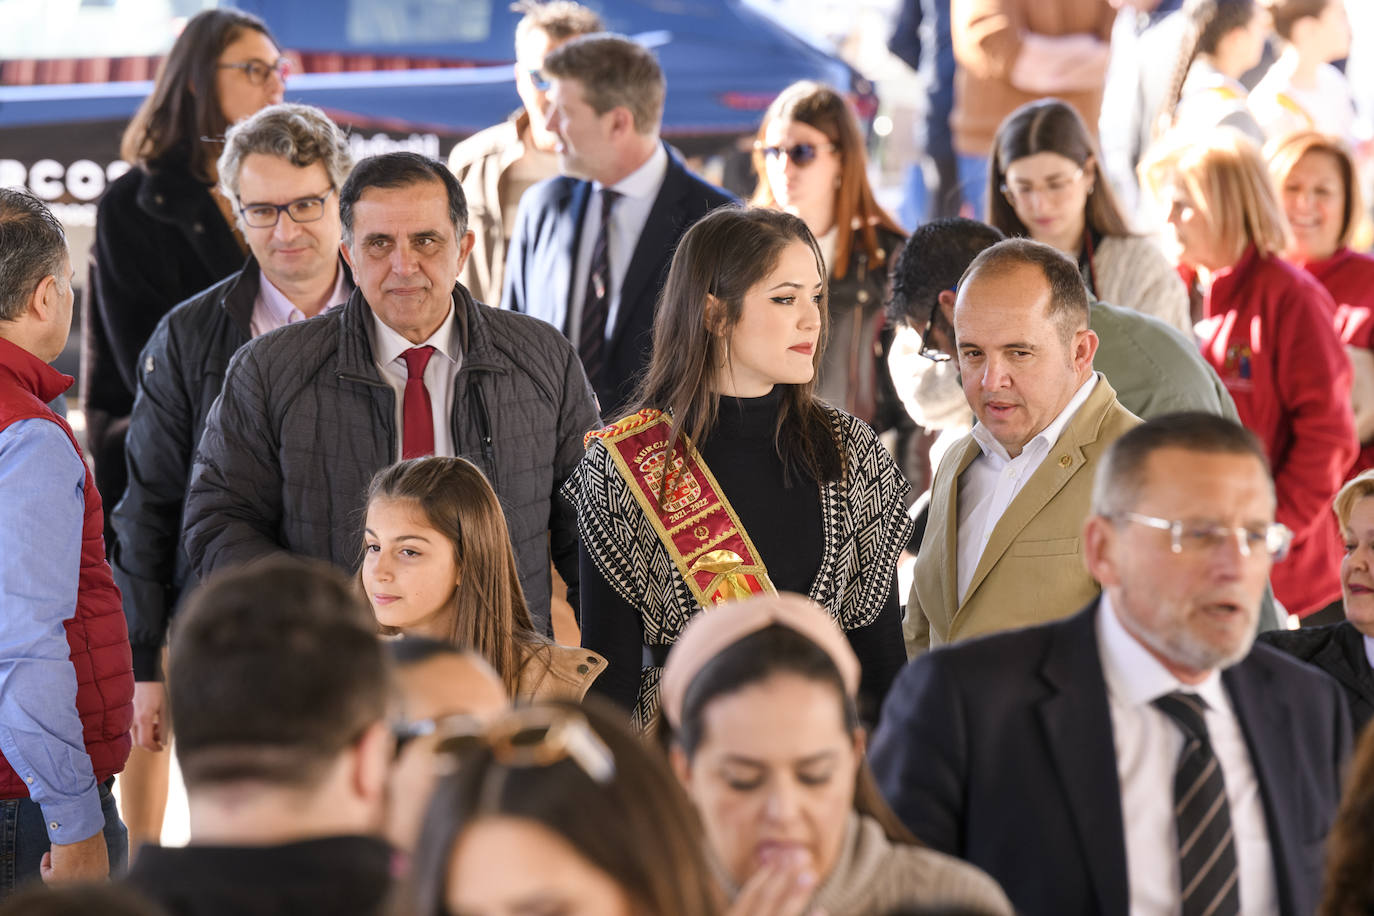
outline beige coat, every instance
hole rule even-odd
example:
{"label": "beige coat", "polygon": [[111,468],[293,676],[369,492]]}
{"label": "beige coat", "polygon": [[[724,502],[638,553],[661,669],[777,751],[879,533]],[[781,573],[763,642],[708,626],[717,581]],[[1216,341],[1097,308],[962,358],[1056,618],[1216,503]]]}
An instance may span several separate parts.
{"label": "beige coat", "polygon": [[531,654],[522,668],[515,697],[518,702],[534,702],[555,699],[581,701],[591,685],[607,666],[606,660],[598,654],[588,649],[551,644],[547,655],[542,652]]}
{"label": "beige coat", "polygon": [[1035,472],[995,525],[963,601],[957,601],[957,533],[959,477],[981,452],[970,434],[947,451],[932,485],[929,521],[918,555],[904,626],[908,655],[913,657],[929,648],[962,639],[1063,618],[1084,607],[1101,589],[1088,573],[1081,555],[1081,528],[1089,512],[1093,475],[1102,453],[1116,439],[1142,421],[1119,404],[1112,388],[1099,372],[1097,384]]}

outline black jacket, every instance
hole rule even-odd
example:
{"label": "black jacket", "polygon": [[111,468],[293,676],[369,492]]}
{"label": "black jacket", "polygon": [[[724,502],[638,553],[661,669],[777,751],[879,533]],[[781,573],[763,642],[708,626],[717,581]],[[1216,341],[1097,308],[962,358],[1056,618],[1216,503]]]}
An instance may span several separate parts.
{"label": "black jacket", "polygon": [[[399,459],[394,394],[374,363],[369,326],[372,314],[360,291],[344,305],[318,317],[271,332],[244,345],[230,363],[221,396],[211,408],[195,458],[184,518],[185,547],[198,576],[280,550],[328,560],[350,571],[359,565],[365,492],[374,473]],[[462,338],[462,362],[453,389],[452,437],[458,454],[474,462],[489,479],[504,509],[525,595],[537,627],[549,632],[550,556],[576,596],[577,568],[576,514],[556,493],[582,458],[584,433],[599,425],[591,391],[576,353],[560,332],[541,321],[476,303],[460,284],[453,291]]]}
{"label": "black jacket", "polygon": [[240,269],[246,257],[205,183],[193,179],[184,166],[169,162],[151,172],[135,167],[110,185],[98,205],[90,278],[83,309],[81,394],[88,425],[88,452],[93,462],[97,485],[107,506],[116,505],[125,486],[124,419],[130,414],[138,382],[138,356],[161,318],[176,305]]}
{"label": "black jacket", "polygon": [[[160,649],[166,637],[169,621],[180,599],[196,582],[181,541],[181,524],[194,449],[200,439],[210,407],[219,394],[230,359],[251,337],[251,319],[262,276],[257,261],[251,257],[244,268],[177,306],[162,319],[138,359],[138,388],[125,445],[130,480],[124,496],[111,512],[117,539],[111,558],[115,579],[122,593],[133,651],[135,678],[141,681],[160,679]],[[340,258],[340,269],[349,270]]]}
{"label": "black jacket", "polygon": [[[605,354],[605,369],[596,389],[603,415],[619,416],[619,408],[627,403],[641,372],[649,364],[654,314],[676,246],[686,230],[712,209],[735,202],[735,197],[692,174],[670,148],[667,171],[627,270],[620,294],[620,303]],[[561,176],[536,184],[521,197],[516,226],[508,248],[502,307],[541,318],[562,329],[566,327],[583,218],[593,190],[591,182]]]}
{"label": "black jacket", "polygon": [[1374,717],[1374,671],[1369,664],[1362,635],[1349,620],[1337,624],[1294,630],[1274,630],[1259,634],[1259,640],[1284,651],[1324,671],[1336,679],[1345,690],[1351,713],[1356,738]]}
{"label": "black jacket", "polygon": [[359,836],[340,836],[309,840],[275,846],[190,846],[179,848],[144,845],[124,882],[161,907],[170,916],[296,916],[300,914],[330,914],[334,916],[381,916],[391,888],[392,849],[380,840]]}

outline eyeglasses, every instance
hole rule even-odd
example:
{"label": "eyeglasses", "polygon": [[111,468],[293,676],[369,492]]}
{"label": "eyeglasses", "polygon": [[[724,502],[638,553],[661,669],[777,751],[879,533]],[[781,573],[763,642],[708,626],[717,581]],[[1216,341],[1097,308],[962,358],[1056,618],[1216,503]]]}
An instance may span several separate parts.
{"label": "eyeglasses", "polygon": [[266,228],[275,227],[284,211],[295,223],[306,223],[320,220],[324,214],[324,203],[335,190],[331,188],[323,196],[302,198],[280,205],[263,203],[250,205],[240,208],[239,212],[246,225],[253,228]]}
{"label": "eyeglasses", "polygon": [[1293,532],[1280,523],[1233,527],[1202,521],[1169,520],[1132,512],[1121,512],[1109,517],[1169,532],[1172,552],[1176,554],[1210,552],[1233,540],[1243,556],[1251,556],[1261,552],[1276,560],[1285,559],[1293,538]]}
{"label": "eyeglasses", "polygon": [[531,706],[518,708],[493,721],[485,722],[474,717],[447,717],[429,733],[440,735],[435,752],[449,757],[455,767],[467,753],[479,748],[487,750],[498,764],[508,768],[542,768],[570,759],[593,781],[604,785],[613,779],[616,771],[613,753],[581,714],[573,710],[556,707]]}
{"label": "eyeglasses", "polygon": [[526,70],[526,74],[535,90],[542,92],[547,92],[551,86],[551,82],[541,69],[537,68],[531,68]]}
{"label": "eyeglasses", "polygon": [[[785,155],[794,164],[800,167],[806,166],[813,162],[819,154],[820,146],[808,143],[799,143],[788,147],[774,146],[766,146],[756,143],[756,149],[760,150],[767,159],[776,159]],[[825,144],[825,148],[832,152],[836,151],[837,147],[833,144]]]}
{"label": "eyeglasses", "polygon": [[[919,344],[919,349],[920,356],[934,362],[944,362],[951,360],[951,355],[938,348],[932,340],[934,325],[939,314],[940,306],[938,295],[933,302],[925,328],[922,333]],[[949,292],[957,293],[957,286],[949,288]]]}
{"label": "eyeglasses", "polygon": [[275,74],[279,80],[284,82],[290,71],[290,62],[285,58],[279,58],[271,64],[256,58],[245,62],[222,64],[218,65],[217,69],[235,69],[243,71],[252,85],[261,86],[265,84],[270,76]]}
{"label": "eyeglasses", "polygon": [[1084,173],[1083,167],[1079,167],[1073,174],[1066,178],[1054,178],[1042,186],[1027,184],[1011,185],[1003,182],[1000,187],[1001,193],[1012,203],[1029,201],[1032,195],[1039,195],[1050,200],[1061,200],[1069,193],[1082,177]]}

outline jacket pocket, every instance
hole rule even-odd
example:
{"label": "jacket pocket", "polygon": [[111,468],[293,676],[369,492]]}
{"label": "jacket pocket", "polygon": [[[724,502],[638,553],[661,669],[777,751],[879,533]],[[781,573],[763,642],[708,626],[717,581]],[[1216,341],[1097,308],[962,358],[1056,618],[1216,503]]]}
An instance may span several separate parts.
{"label": "jacket pocket", "polygon": [[1021,541],[1013,542],[1011,554],[1018,557],[1042,557],[1072,555],[1077,555],[1080,551],[1080,538],[1063,538]]}

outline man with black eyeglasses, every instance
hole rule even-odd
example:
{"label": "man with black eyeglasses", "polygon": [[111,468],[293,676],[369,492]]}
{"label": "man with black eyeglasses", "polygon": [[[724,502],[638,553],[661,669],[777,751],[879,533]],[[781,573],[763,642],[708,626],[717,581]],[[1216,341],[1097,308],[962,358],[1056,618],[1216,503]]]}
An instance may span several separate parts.
{"label": "man with black eyeglasses", "polygon": [[251,338],[314,316],[346,302],[355,285],[339,251],[341,232],[338,191],[354,164],[345,135],[320,110],[303,105],[283,104],[268,107],[230,128],[218,166],[223,193],[237,211],[237,223],[252,253],[244,268],[174,308],[163,318],[138,359],[139,387],[126,444],[130,485],[114,511],[113,524],[119,537],[113,557],[114,576],[121,589],[130,630],[136,680],[134,744],[148,751],[161,751],[169,739],[160,659],[169,624],[181,596],[194,584],[194,575],[181,544],[181,516],[194,453],[210,407],[220,391],[231,356]]}

